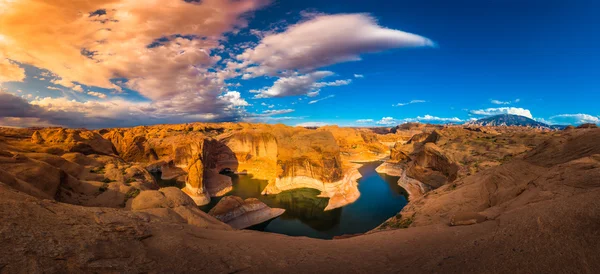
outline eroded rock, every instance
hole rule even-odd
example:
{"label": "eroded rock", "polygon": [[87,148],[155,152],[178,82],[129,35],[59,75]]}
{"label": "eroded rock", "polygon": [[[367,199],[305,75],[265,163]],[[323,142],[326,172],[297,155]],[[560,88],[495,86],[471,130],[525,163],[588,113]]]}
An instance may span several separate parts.
{"label": "eroded rock", "polygon": [[222,198],[214,208],[210,210],[209,214],[214,217],[236,229],[241,229],[262,223],[277,217],[284,213],[285,209],[275,208],[271,208],[256,198],[251,198],[244,200],[242,198],[235,196],[227,196]]}

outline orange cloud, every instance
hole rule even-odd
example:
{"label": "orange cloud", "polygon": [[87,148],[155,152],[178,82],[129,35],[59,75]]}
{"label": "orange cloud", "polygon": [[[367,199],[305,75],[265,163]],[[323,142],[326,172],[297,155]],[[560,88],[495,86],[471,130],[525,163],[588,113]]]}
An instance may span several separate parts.
{"label": "orange cloud", "polygon": [[[247,24],[242,15],[266,4],[267,0],[205,0],[199,3],[190,3],[180,0],[149,0],[141,2],[134,0],[107,0],[85,1],[50,0],[24,0],[16,1],[0,0],[0,47],[0,55],[16,61],[49,70],[60,78],[57,82],[66,87],[74,87],[73,81],[83,85],[120,90],[110,80],[114,78],[127,78],[131,80],[130,87],[135,88],[143,95],[152,99],[163,99],[201,87],[215,75],[207,73],[207,69],[219,59],[210,53],[220,45],[224,33],[243,27]],[[151,48],[146,47],[161,37],[173,37],[159,46]],[[205,38],[192,40],[174,37],[178,34]],[[214,99],[219,94],[209,90],[204,94],[200,94]]]}
{"label": "orange cloud", "polygon": [[25,77],[25,71],[17,65],[9,61],[8,59],[4,58],[0,55],[0,83],[4,82],[17,81],[23,81]]}

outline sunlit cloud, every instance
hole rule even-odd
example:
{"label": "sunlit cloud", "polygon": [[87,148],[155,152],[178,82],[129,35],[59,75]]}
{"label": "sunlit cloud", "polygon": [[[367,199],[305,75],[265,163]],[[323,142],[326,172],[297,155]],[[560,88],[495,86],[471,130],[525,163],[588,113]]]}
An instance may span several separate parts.
{"label": "sunlit cloud", "polygon": [[334,73],[329,71],[317,71],[311,73],[286,77],[282,77],[275,81],[272,87],[266,87],[259,90],[251,90],[252,93],[256,93],[255,98],[265,98],[282,97],[308,95],[310,98],[318,95],[321,88],[326,87],[347,85],[351,83],[351,80],[338,80],[330,82],[318,82],[325,78],[334,75]]}
{"label": "sunlit cloud", "polygon": [[471,110],[470,113],[475,115],[490,116],[504,114],[509,114],[523,116],[532,119],[533,117],[530,111],[527,109],[511,107],[502,107],[500,108],[491,108],[476,110]]}
{"label": "sunlit cloud", "polygon": [[558,124],[562,123],[569,124],[582,124],[587,123],[600,124],[600,116],[595,116],[588,114],[583,114],[579,113],[581,114],[562,114],[553,116],[549,118],[552,122],[554,124]]}
{"label": "sunlit cloud", "polygon": [[256,77],[264,75],[276,75],[281,71],[289,70],[296,71],[310,71],[333,64],[351,61],[359,61],[361,54],[377,52],[395,48],[418,47],[432,47],[436,44],[429,39],[421,36],[397,30],[389,29],[379,26],[375,19],[367,14],[340,14],[336,15],[317,15],[308,20],[288,27],[284,32],[270,35],[263,38],[259,45],[237,56],[238,60],[246,65],[245,73],[251,77]]}

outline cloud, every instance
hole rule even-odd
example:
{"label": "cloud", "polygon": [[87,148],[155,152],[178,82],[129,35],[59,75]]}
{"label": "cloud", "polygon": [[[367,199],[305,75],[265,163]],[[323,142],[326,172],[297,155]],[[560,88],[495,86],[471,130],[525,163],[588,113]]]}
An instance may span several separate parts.
{"label": "cloud", "polygon": [[249,49],[236,57],[241,62],[246,66],[245,73],[250,77],[256,77],[264,75],[276,75],[280,72],[288,70],[304,72],[310,71],[337,63],[360,60],[360,55],[364,53],[373,53],[395,48],[420,47],[434,47],[435,43],[425,37],[397,30],[389,29],[379,26],[375,19],[367,14],[339,14],[337,15],[317,15],[308,20],[296,24],[289,27],[283,32],[265,36],[255,48]]}
{"label": "cloud", "polygon": [[409,105],[409,104],[424,103],[428,101],[422,100],[412,100],[412,101],[404,103],[398,103],[394,105],[391,106],[394,106],[399,107]]}
{"label": "cloud", "polygon": [[306,122],[302,123],[296,124],[296,126],[303,127],[321,127],[329,125],[328,123],[322,122]]}
{"label": "cloud", "polygon": [[319,99],[308,102],[308,104],[314,104],[327,99],[333,98],[336,96],[334,95],[330,95]]}
{"label": "cloud", "polygon": [[284,109],[280,110],[265,110],[262,115],[267,116],[278,115],[290,113],[296,111],[293,109]]}
{"label": "cloud", "polygon": [[[409,122],[434,122],[455,123],[459,123],[464,121],[457,117],[446,118],[434,116],[428,114],[423,116],[419,116],[412,118],[396,119],[392,117],[384,117],[380,120],[376,122],[376,124],[383,125],[388,125],[386,126],[392,125]],[[371,123],[374,121],[371,119],[364,119],[360,120],[357,120],[357,123]]]}
{"label": "cloud", "polygon": [[600,124],[600,116],[595,116],[587,114],[559,114],[561,115],[557,115],[550,117],[550,120],[555,124],[565,123],[570,124],[582,124],[587,123]]}
{"label": "cloud", "polygon": [[250,104],[242,98],[240,93],[236,91],[229,91],[218,98],[220,99],[230,103],[231,106],[238,107],[242,107],[249,106]]}
{"label": "cloud", "polygon": [[16,82],[22,82],[25,78],[25,70],[13,62],[7,59],[2,56],[2,51],[0,51],[0,83],[13,81]]}
{"label": "cloud", "polygon": [[34,100],[29,102],[23,98],[0,90],[0,124],[14,126],[60,126],[93,128],[118,127],[165,123],[182,123],[200,121],[231,121],[230,116],[241,116],[237,109],[226,109],[216,113],[206,113],[194,114],[180,108],[180,103],[162,102],[132,102],[116,97],[100,101],[83,101],[71,100],[63,97],[59,98],[46,97],[33,99],[30,93],[27,97]]}
{"label": "cloud", "polygon": [[383,125],[390,125],[397,124],[398,122],[397,120],[392,117],[383,117],[382,119],[376,122],[376,124]]}
{"label": "cloud", "polygon": [[[1,1],[3,6],[0,10],[0,81],[24,79],[24,71],[5,58],[49,71],[48,79],[55,85],[84,93],[83,87],[96,87],[113,90],[118,93],[124,88],[129,88],[149,100],[151,107],[169,109],[170,113],[159,111],[161,116],[183,117],[187,119],[212,117],[216,119],[237,120],[240,113],[231,109],[244,104],[241,100],[236,100],[227,88],[226,80],[240,75],[236,72],[215,66],[222,58],[220,54],[226,41],[225,34],[247,26],[246,14],[267,5],[268,0],[210,1],[187,1],[177,0],[149,1],[140,6],[139,1],[127,0],[74,1],[66,5],[64,0],[26,1]],[[44,15],[44,20],[39,20],[40,13]]]}
{"label": "cloud", "polygon": [[265,98],[282,97],[293,96],[308,95],[312,97],[319,95],[319,89],[328,86],[341,86],[350,84],[351,80],[339,80],[332,82],[317,82],[324,78],[335,74],[329,71],[316,71],[316,72],[279,78],[271,87],[266,87],[259,90],[251,90],[252,93],[257,93],[253,98]]}
{"label": "cloud", "polygon": [[517,99],[513,101],[505,101],[495,100],[491,100],[489,101],[493,104],[500,105],[509,105],[511,104],[520,102],[520,99]]}
{"label": "cloud", "polygon": [[105,94],[97,92],[96,92],[91,91],[87,93],[88,95],[96,97],[103,99],[107,98],[107,96]]}
{"label": "cloud", "polygon": [[360,119],[355,121],[357,122],[355,123],[364,124],[372,123],[376,122],[372,119]]}
{"label": "cloud", "polygon": [[404,119],[404,121],[409,122],[420,121],[439,122],[456,122],[454,123],[463,122],[460,118],[454,117],[449,118],[445,118],[429,115],[428,114],[423,116],[418,116],[415,118],[410,118]]}
{"label": "cloud", "polygon": [[75,86],[71,87],[72,90],[80,93],[83,93],[84,91],[81,85],[73,85]]}
{"label": "cloud", "polygon": [[533,117],[530,111],[526,109],[521,108],[509,107],[502,107],[500,108],[491,108],[476,110],[471,110],[470,113],[475,115],[490,116],[498,115],[503,114],[510,114],[523,116],[532,119]]}
{"label": "cloud", "polygon": [[364,75],[360,74],[354,74],[354,77],[357,78],[364,78]]}

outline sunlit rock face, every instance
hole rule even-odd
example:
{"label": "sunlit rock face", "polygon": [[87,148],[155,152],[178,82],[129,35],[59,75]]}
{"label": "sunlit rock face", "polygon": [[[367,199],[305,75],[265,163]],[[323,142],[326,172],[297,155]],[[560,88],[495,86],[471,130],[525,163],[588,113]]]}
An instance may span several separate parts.
{"label": "sunlit rock face", "polygon": [[439,187],[449,182],[456,180],[459,166],[448,158],[441,150],[439,147],[432,143],[425,143],[418,151],[413,154],[413,159],[407,170],[407,175],[410,177],[423,182],[435,188]]}
{"label": "sunlit rock face", "polygon": [[236,229],[241,229],[256,225],[277,217],[284,213],[286,210],[279,208],[271,208],[262,202],[255,198],[251,198],[244,200],[242,198],[235,196],[227,196],[222,199],[219,202],[209,213],[212,216]]}
{"label": "sunlit rock face", "polygon": [[124,163],[145,166],[148,171],[160,174],[160,179],[177,181],[176,185],[186,185],[183,189],[199,205],[207,204],[211,197],[223,196],[232,189],[231,178],[226,173],[248,174],[259,180],[264,180],[268,182],[263,194],[275,194],[288,190],[303,188],[312,188],[321,191],[321,196],[330,198],[327,209],[343,206],[356,200],[359,196],[356,180],[361,177],[352,161],[372,161],[388,156],[387,147],[379,142],[375,133],[366,129],[328,127],[317,130],[279,125],[233,123],[211,124],[195,123],[193,124],[145,126],[130,128],[105,129],[96,131],[56,129],[45,129],[29,132],[32,146],[56,149],[65,152],[75,151],[88,155],[113,155],[122,162],[114,166],[115,180],[127,180],[117,176]]}
{"label": "sunlit rock face", "polygon": [[317,129],[319,130],[328,132],[332,134],[340,149],[340,152],[343,160],[350,161],[364,162],[380,160],[388,155],[389,151],[387,147],[377,140],[377,134],[367,129],[343,128],[336,126],[327,126]]}
{"label": "sunlit rock face", "polygon": [[277,175],[278,143],[274,135],[267,130],[253,129],[246,129],[241,131],[222,135],[220,139],[234,154],[234,159],[227,159],[232,166],[229,168],[234,172],[251,174],[255,179],[266,180],[270,182],[274,181]]}
{"label": "sunlit rock face", "polygon": [[109,155],[113,155],[117,152],[113,148],[113,144],[108,140],[104,139],[101,135],[95,132],[86,130],[81,130],[58,128],[48,128],[33,132],[31,141],[35,144],[43,145],[57,149],[61,149],[67,152],[78,152],[87,155],[92,154]]}

